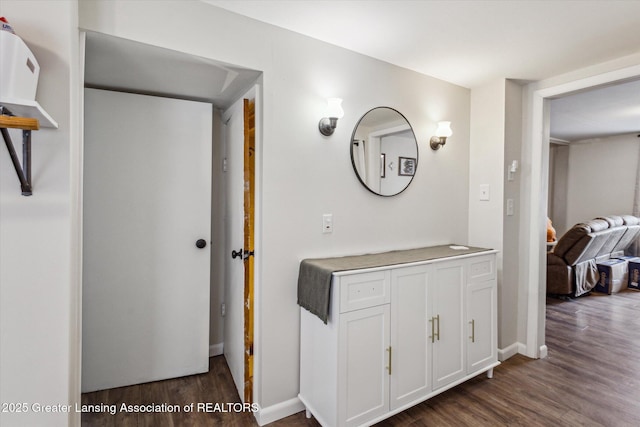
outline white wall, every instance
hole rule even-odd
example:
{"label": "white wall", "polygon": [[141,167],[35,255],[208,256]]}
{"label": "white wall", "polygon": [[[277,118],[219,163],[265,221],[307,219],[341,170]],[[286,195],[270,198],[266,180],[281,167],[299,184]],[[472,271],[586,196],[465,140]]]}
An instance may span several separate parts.
{"label": "white wall", "polygon": [[566,202],[566,215],[565,222],[569,228],[576,223],[585,221],[599,216],[610,215],[631,214],[633,205],[635,184],[640,145],[640,140],[635,133],[634,134],[572,142],[569,146],[568,171]]}
{"label": "white wall", "polygon": [[[500,79],[471,90],[471,117],[469,223],[469,244],[494,248],[500,251],[497,258],[498,276],[498,337],[499,357],[503,360],[521,351],[522,343],[520,339],[519,328],[525,324],[519,321],[521,311],[526,312],[526,307],[519,304],[519,285],[520,205],[522,126],[522,85],[512,80]],[[490,201],[480,200],[480,185],[489,185],[490,193]],[[507,169],[515,159],[518,163],[518,169],[509,180]],[[513,215],[507,215],[506,203],[509,199],[513,200]]]}
{"label": "white wall", "polygon": [[[504,188],[503,180],[505,131],[505,80],[501,79],[481,87],[474,88],[471,94],[471,117],[470,174],[469,215],[469,241],[471,245],[486,246],[500,250],[502,246],[503,200]],[[488,185],[490,192],[489,201],[480,200],[480,185]]]}
{"label": "white wall", "polygon": [[[497,258],[498,271],[499,331],[498,344],[502,348],[503,320],[511,320],[513,317],[502,313],[515,311],[514,307],[503,303],[504,284],[502,279],[503,239],[503,213],[504,185],[503,181],[505,134],[505,80],[501,79],[481,87],[475,88],[471,91],[471,120],[469,216],[469,244],[482,247],[488,247],[499,250]],[[489,200],[480,200],[480,185],[489,186]],[[507,287],[514,286],[514,283],[507,283]]]}
{"label": "white wall", "polygon": [[210,354],[218,355],[222,353],[224,338],[223,318],[221,312],[221,305],[224,300],[224,264],[226,252],[225,248],[224,211],[224,175],[222,167],[224,152],[221,112],[214,108],[213,123],[212,172],[211,242],[211,268],[210,315],[210,327],[209,332]]}
{"label": "white wall", "polygon": [[[260,212],[262,223],[256,257],[261,300],[257,301],[261,335],[256,345],[258,359],[256,383],[257,400],[263,408],[293,399],[298,393],[299,309],[296,304],[296,284],[299,261],[304,258],[341,255],[455,242],[467,244],[469,176],[469,91],[462,88],[196,2],[152,2],[119,2],[81,2],[81,25],[85,28],[264,71],[264,118],[260,160],[262,188]],[[362,187],[353,173],[349,153],[351,132],[360,116],[374,106],[394,107],[402,112],[413,126],[420,146],[420,165],[411,187],[399,196],[392,198],[377,197]],[[329,96],[342,96],[345,113],[332,137],[323,137],[316,128]],[[437,120],[451,120],[455,132],[444,149],[434,152],[428,147],[428,140],[435,130]],[[323,213],[334,213],[334,234],[321,234]]]}
{"label": "white wall", "polygon": [[[33,52],[41,68],[36,99],[59,124],[59,129],[42,129],[33,133],[32,155],[33,161],[33,196],[22,197],[19,184],[4,143],[0,143],[0,288],[0,402],[26,402],[30,411],[25,414],[0,412],[0,426],[68,426],[75,418],[66,413],[48,414],[33,412],[33,404],[69,404],[79,397],[79,339],[78,318],[79,296],[77,245],[79,239],[77,226],[78,190],[72,190],[78,175],[78,63],[77,6],[75,1],[23,1],[1,0],[0,15],[6,17]],[[21,153],[20,133],[14,141]]]}
{"label": "white wall", "polygon": [[[520,190],[522,171],[522,85],[512,80],[505,80],[505,138],[503,172],[504,194],[503,209],[505,213],[503,226],[502,279],[499,290],[499,336],[498,347],[503,351],[502,356],[506,358],[520,350],[517,345],[519,343],[518,320],[521,309],[518,305],[519,285],[519,232],[521,217],[520,203],[522,196]],[[512,199],[514,203],[514,215],[506,215],[506,205],[508,199]],[[508,169],[514,160],[518,162],[517,169],[509,178]]]}

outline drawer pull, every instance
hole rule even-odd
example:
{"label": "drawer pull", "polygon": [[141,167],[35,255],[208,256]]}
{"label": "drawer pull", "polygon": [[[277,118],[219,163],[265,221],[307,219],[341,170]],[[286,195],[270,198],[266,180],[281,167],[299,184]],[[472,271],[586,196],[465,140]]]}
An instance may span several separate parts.
{"label": "drawer pull", "polygon": [[475,343],[475,320],[473,319],[469,322],[471,325],[471,336],[468,338],[470,338],[472,343]]}

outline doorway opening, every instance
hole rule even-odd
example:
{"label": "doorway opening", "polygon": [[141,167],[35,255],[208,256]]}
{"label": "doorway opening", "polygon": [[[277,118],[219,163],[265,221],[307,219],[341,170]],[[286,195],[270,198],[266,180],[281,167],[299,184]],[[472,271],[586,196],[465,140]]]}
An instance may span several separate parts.
{"label": "doorway opening", "polygon": [[[548,212],[559,237],[575,224],[605,215],[622,214],[631,214],[637,166],[637,134],[640,130],[638,115],[640,111],[640,79],[609,84],[553,98],[550,102],[550,151]],[[616,191],[609,191],[612,184]],[[603,180],[603,172],[608,178]]]}
{"label": "doorway opening", "polygon": [[526,332],[526,355],[533,358],[545,357],[547,353],[545,342],[546,284],[546,228],[549,166],[550,130],[549,104],[551,99],[591,88],[623,82],[640,77],[640,65],[637,65],[590,77],[579,79],[555,86],[541,89],[531,85],[526,94],[527,98],[525,118],[526,127],[523,156],[531,165],[531,170],[524,183],[527,199],[526,218],[521,222],[522,250],[521,261],[522,269],[521,277],[526,287],[526,311],[527,315]]}
{"label": "doorway opening", "polygon": [[[204,337],[209,356],[223,354],[225,342],[224,332],[224,297],[225,261],[229,253],[225,244],[225,222],[224,207],[228,198],[223,181],[223,144],[221,116],[224,111],[250,89],[258,91],[262,72],[228,64],[217,61],[98,33],[85,32],[85,88],[166,99],[193,101],[212,105],[213,110],[213,123],[209,132],[212,139],[211,171],[210,236],[203,240],[211,255],[208,261],[210,275],[208,309],[210,320],[208,336]],[[185,150],[180,156],[185,160],[202,154]],[[243,158],[228,160],[230,165],[234,163],[243,164]],[[256,106],[255,116],[260,117],[260,103]],[[201,247],[191,241],[190,250]],[[242,327],[240,340],[246,338]],[[176,137],[175,144],[179,146],[180,142]],[[141,266],[153,270],[153,266]],[[118,164],[113,164],[114,172]],[[151,238],[149,248],[153,247]],[[257,142],[259,153],[259,138]],[[259,226],[259,217],[256,222]]]}
{"label": "doorway opening", "polygon": [[237,389],[244,403],[253,403],[254,399],[253,393],[255,293],[254,283],[255,279],[255,253],[256,195],[256,106],[259,102],[259,87],[255,86],[222,114],[224,141],[224,153],[226,198],[225,209],[226,252],[225,259],[224,301],[225,311],[224,333],[225,339],[224,354]]}

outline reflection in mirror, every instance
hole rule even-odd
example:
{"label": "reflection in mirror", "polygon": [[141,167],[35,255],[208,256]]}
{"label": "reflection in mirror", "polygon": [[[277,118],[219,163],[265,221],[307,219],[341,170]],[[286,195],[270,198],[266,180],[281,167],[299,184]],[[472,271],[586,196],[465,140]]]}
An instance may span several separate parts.
{"label": "reflection in mirror", "polygon": [[357,124],[352,135],[351,144],[351,157],[354,170],[360,181],[367,189],[376,194],[383,196],[392,196],[400,193],[406,189],[412,180],[418,166],[418,151],[416,138],[409,123],[401,113],[389,107],[377,107],[364,114]]}

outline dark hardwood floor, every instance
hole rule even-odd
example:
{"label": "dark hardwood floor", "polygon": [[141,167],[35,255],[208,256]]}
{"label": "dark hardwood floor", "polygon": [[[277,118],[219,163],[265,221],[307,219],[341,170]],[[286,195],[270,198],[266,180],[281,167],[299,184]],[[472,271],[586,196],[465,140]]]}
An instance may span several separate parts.
{"label": "dark hardwood floor", "polygon": [[[481,375],[471,380],[378,424],[378,426],[599,426],[614,427],[640,426],[640,292],[629,290],[611,296],[596,294],[566,301],[547,298],[546,342],[550,352],[546,359],[532,360],[520,355],[512,357],[495,369],[493,380]],[[257,426],[251,412],[235,412],[128,414],[118,410],[123,402],[129,405],[165,402],[182,406],[195,402],[227,404],[240,401],[223,357],[210,358],[210,373],[92,393],[83,395],[83,404],[116,404],[118,409],[116,413],[82,414],[83,427],[210,426]],[[318,426],[314,419],[306,419],[302,412],[270,424],[274,426]]]}

